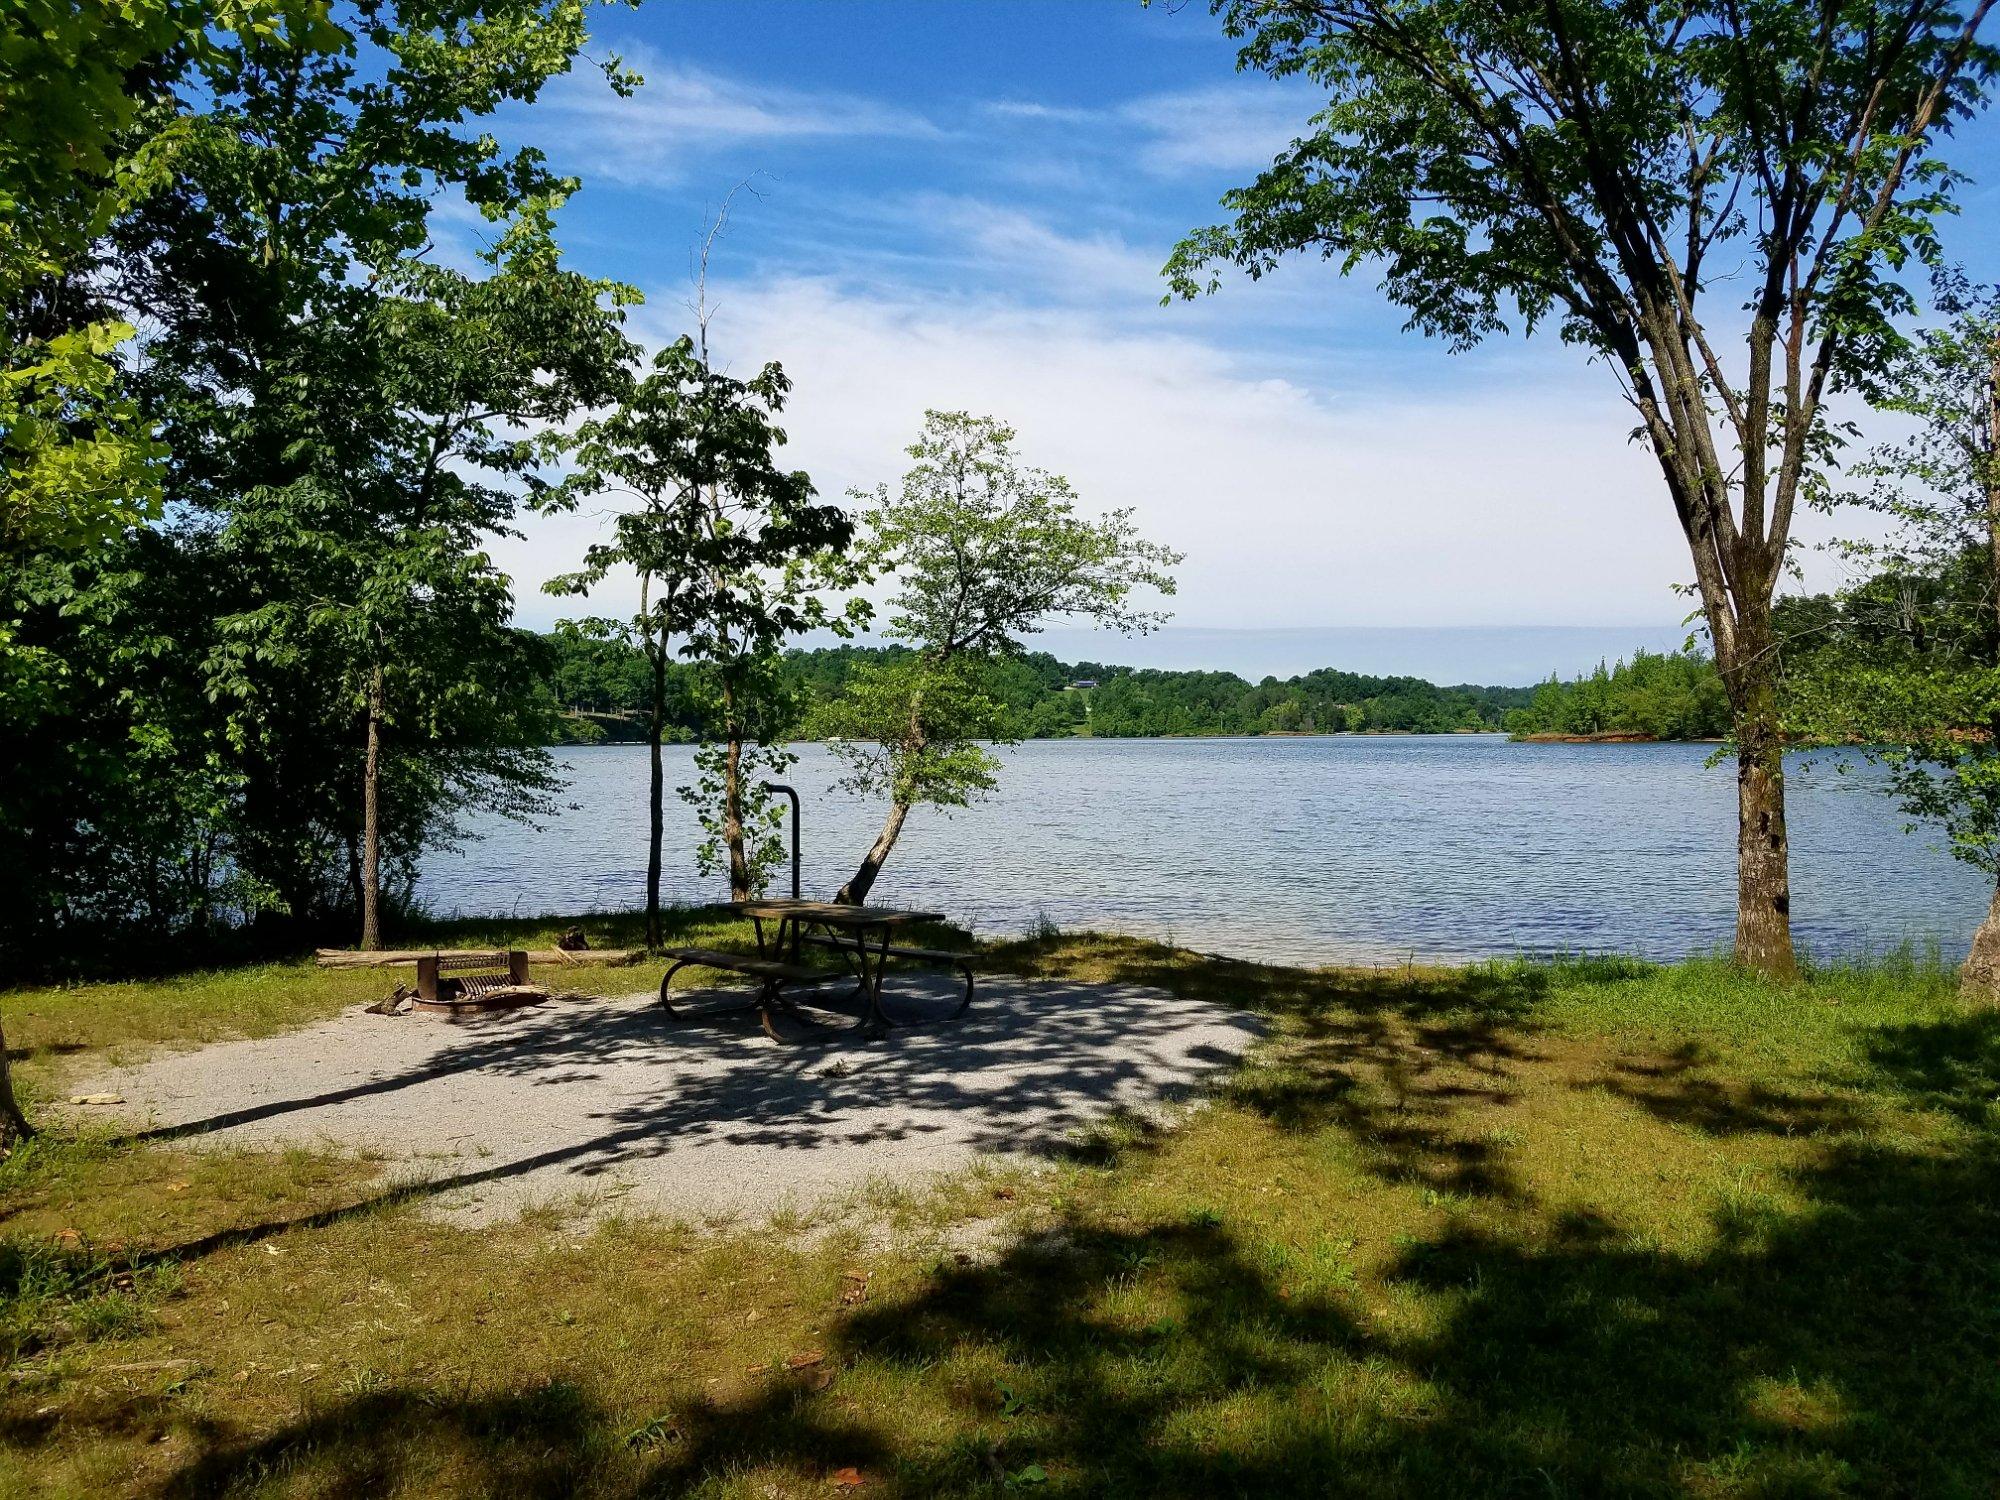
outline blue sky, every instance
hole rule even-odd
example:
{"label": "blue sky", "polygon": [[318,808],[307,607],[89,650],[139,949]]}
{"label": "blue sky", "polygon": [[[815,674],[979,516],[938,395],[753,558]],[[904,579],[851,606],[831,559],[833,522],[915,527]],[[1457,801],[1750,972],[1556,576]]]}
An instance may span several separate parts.
{"label": "blue sky", "polygon": [[[1133,0],[652,0],[600,12],[593,52],[620,52],[648,81],[629,101],[579,72],[503,123],[586,183],[562,221],[574,262],[642,287],[641,333],[662,340],[687,327],[692,250],[717,207],[742,182],[710,270],[717,347],[737,367],[778,358],[795,380],[792,458],[830,494],[894,479],[925,406],[968,408],[1012,420],[1028,460],[1069,475],[1089,505],[1133,507],[1143,528],[1187,553],[1176,619],[1207,630],[1335,626],[1662,625],[1683,615],[1684,546],[1608,376],[1550,338],[1500,340],[1464,355],[1408,334],[1370,281],[1304,262],[1199,303],[1161,307],[1158,268],[1179,234],[1216,218],[1219,194],[1253,175],[1315,107],[1309,91],[1234,72],[1234,50],[1203,5],[1144,9]],[[1952,158],[1979,177],[1950,245],[1978,274],[2000,276],[2000,133],[1989,118],[1963,136]],[[538,580],[570,565],[603,521],[586,516],[530,523],[529,541],[497,547],[532,624],[576,608],[537,597]],[[591,607],[620,612],[628,585],[614,579]]]}

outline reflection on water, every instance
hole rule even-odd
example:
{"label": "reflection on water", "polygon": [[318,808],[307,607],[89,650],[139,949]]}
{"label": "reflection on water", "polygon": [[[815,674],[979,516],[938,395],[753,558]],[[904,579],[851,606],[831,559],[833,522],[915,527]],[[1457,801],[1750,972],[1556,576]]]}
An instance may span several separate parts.
{"label": "reflection on water", "polygon": [[[941,910],[985,935],[1018,934],[1041,913],[1064,928],[1093,927],[1172,939],[1200,949],[1295,962],[1613,949],[1667,959],[1728,943],[1734,926],[1734,781],[1730,767],[1706,768],[1706,746],[1521,745],[1485,736],[1035,741],[1008,751],[999,791],[983,805],[950,816],[918,810],[873,892],[874,902]],[[1795,929],[1802,947],[1825,955],[1936,941],[1955,962],[1988,898],[1983,876],[1953,861],[1854,774],[1796,757],[1790,775]],[[635,908],[643,899],[646,763],[643,746],[608,746],[562,751],[572,807],[538,832],[496,820],[478,825],[481,840],[425,863],[418,894],[438,913],[526,913]],[[868,846],[882,809],[829,789],[834,767],[822,747],[804,746],[791,778],[804,796],[805,894],[829,896]],[[726,886],[693,873],[694,816],[669,795],[666,895],[684,903],[724,899]],[[669,748],[668,786],[691,779],[691,749]]]}

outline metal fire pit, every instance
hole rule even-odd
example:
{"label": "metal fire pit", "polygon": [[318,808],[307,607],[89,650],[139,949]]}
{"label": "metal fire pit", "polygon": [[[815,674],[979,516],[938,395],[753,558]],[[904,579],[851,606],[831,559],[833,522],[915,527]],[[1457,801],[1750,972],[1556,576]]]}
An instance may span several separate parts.
{"label": "metal fire pit", "polygon": [[435,953],[417,958],[417,993],[414,1010],[451,1017],[488,1013],[547,1000],[548,990],[528,983],[528,957],[525,950]]}

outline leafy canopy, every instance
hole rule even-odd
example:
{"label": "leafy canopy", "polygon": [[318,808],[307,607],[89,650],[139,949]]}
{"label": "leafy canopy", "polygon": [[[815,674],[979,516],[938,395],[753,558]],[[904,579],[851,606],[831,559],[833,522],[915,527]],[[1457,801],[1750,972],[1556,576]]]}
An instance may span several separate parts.
{"label": "leafy canopy", "polygon": [[1259,276],[1291,251],[1312,248],[1347,270],[1378,265],[1385,293],[1411,313],[1411,326],[1458,346],[1555,317],[1564,336],[1623,363],[1657,311],[1673,318],[1707,285],[1712,265],[1749,293],[1751,312],[1796,309],[1844,354],[1894,341],[1892,315],[1912,308],[1906,288],[1881,273],[1913,253],[1929,256],[1957,174],[1923,154],[1926,134],[1973,112],[1997,55],[1971,35],[1989,5],[1774,0],[1556,0],[1534,7],[1475,0],[1374,3],[1339,0],[1213,0],[1230,34],[1244,40],[1239,66],[1314,82],[1330,102],[1254,184],[1225,196],[1235,223],[1198,232],[1178,247],[1168,269],[1174,291],[1188,296],[1213,283],[1213,264],[1230,261]]}
{"label": "leafy canopy", "polygon": [[999,763],[978,741],[1007,743],[1019,737],[1019,728],[989,691],[976,659],[962,656],[942,663],[914,652],[856,663],[840,696],[818,707],[807,722],[811,734],[831,741],[844,769],[837,785],[858,795],[885,795],[897,806],[965,807],[996,786]]}
{"label": "leafy canopy", "polygon": [[538,502],[547,510],[571,510],[583,494],[631,502],[615,516],[611,540],[590,546],[580,569],[549,581],[551,593],[584,593],[620,564],[651,580],[646,630],[682,638],[684,654],[712,660],[756,654],[830,619],[818,584],[826,583],[853,534],[853,521],[841,507],[819,503],[808,475],[780,467],[776,455],[787,439],[778,423],[791,383],[775,362],[745,380],[715,368],[692,337],[683,337],[659,352],[644,375],[622,379],[614,407],[579,428],[574,482]]}
{"label": "leafy canopy", "polygon": [[[70,286],[116,217],[166,182],[186,141],[190,119],[174,97],[177,78],[197,78],[234,46],[256,40],[304,53],[338,44],[319,0],[232,0],[212,6],[169,0],[13,0],[0,33],[0,586],[36,552],[73,552],[158,515],[165,447],[155,438],[140,408],[122,388],[118,352],[136,333],[130,314]],[[12,610],[0,614],[0,672],[33,672],[32,662],[10,661],[15,625]]]}

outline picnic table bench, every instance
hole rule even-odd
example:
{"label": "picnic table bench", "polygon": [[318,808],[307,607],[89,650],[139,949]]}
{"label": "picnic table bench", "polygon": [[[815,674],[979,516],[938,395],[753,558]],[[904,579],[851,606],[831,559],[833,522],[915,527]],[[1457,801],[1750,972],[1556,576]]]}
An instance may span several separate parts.
{"label": "picnic table bench", "polygon": [[[957,967],[964,975],[966,992],[946,1020],[962,1015],[971,1003],[974,981],[969,961],[962,955],[890,942],[891,933],[900,926],[940,918],[933,913],[793,900],[738,902],[734,910],[753,921],[759,949],[755,955],[689,947],[666,950],[674,961],[661,982],[660,1002],[670,1015],[681,1018],[671,999],[671,983],[683,968],[702,967],[743,974],[760,981],[749,1002],[732,1010],[757,1010],[765,1033],[780,1040],[774,1021],[778,1013],[813,1026],[821,1025],[795,1005],[787,990],[823,986],[840,976],[798,962],[803,944],[840,952],[857,984],[852,993],[864,1002],[858,1028],[872,1034],[913,1021],[891,1016],[882,1006],[882,984],[887,960],[892,957]],[[767,933],[765,922],[776,922],[775,932]]]}
{"label": "picnic table bench", "polygon": [[[959,1006],[947,1019],[954,1019],[968,1009],[974,996],[974,976],[969,955],[950,951],[892,944],[872,951],[891,958],[905,959],[958,970],[964,979],[965,991]],[[822,934],[804,934],[798,938],[799,943],[850,952],[850,945],[838,938]]]}
{"label": "picnic table bench", "polygon": [[660,985],[660,1005],[676,1021],[690,1018],[673,1006],[671,987],[673,979],[683,968],[696,967],[744,974],[761,981],[751,1000],[740,1006],[704,1011],[704,1015],[733,1014],[753,1009],[759,1013],[764,1032],[778,1040],[770,1012],[772,1007],[782,1005],[781,992],[784,985],[817,985],[827,977],[813,968],[757,956],[691,947],[666,948],[665,954],[673,960]]}

